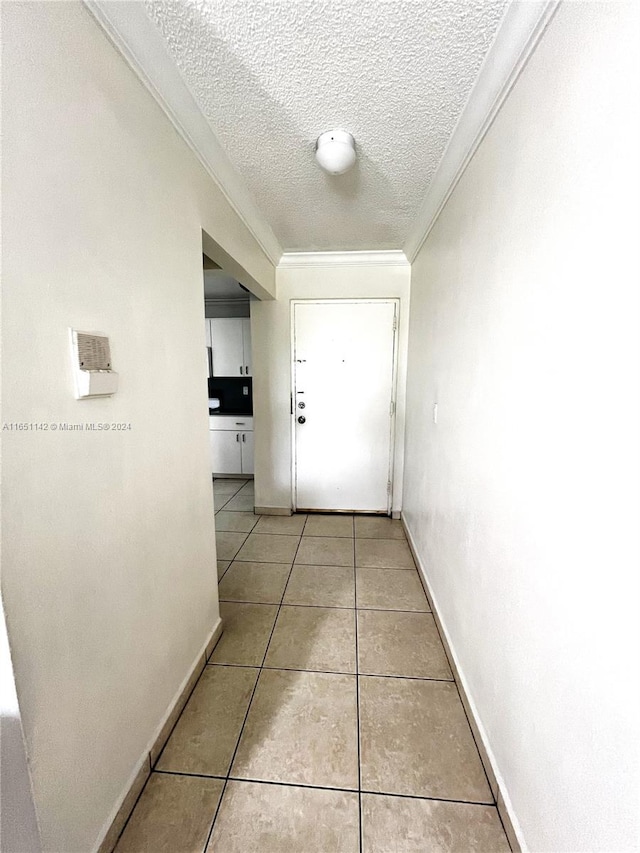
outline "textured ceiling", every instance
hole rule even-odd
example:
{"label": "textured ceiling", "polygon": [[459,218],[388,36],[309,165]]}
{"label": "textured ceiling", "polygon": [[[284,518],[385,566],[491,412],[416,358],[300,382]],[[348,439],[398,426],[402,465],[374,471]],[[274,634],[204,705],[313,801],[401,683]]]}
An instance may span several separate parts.
{"label": "textured ceiling", "polygon": [[[161,32],[180,71],[220,141],[286,251],[377,249],[401,249],[507,6],[507,0],[363,0],[173,0],[169,2],[146,2],[147,11]],[[359,161],[345,176],[328,176],[315,164],[314,144],[319,133],[336,128],[348,129],[355,137]]]}

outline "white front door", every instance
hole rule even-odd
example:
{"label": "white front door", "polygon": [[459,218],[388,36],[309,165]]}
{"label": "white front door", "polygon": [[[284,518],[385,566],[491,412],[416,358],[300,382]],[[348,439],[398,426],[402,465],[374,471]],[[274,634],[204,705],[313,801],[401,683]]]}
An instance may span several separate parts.
{"label": "white front door", "polygon": [[396,332],[398,300],[323,300],[325,301],[293,301],[293,408],[295,509],[302,510],[389,512],[394,413]]}

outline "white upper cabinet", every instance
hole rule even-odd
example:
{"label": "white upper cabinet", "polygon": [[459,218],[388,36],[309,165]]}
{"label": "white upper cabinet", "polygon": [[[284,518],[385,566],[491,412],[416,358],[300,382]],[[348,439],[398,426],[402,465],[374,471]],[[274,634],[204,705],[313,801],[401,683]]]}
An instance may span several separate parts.
{"label": "white upper cabinet", "polygon": [[250,319],[246,318],[209,318],[213,368],[213,376],[222,376],[226,377],[251,375],[251,352]]}

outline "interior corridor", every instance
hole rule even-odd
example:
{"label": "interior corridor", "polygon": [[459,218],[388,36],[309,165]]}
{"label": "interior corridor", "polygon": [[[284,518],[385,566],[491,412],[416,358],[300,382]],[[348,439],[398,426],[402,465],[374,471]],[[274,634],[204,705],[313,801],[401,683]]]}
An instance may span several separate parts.
{"label": "interior corridor", "polygon": [[382,517],[339,515],[254,516],[252,481],[218,480],[214,483],[221,610],[223,632],[149,779],[116,847],[117,853],[140,851],[244,853],[251,851],[339,853],[385,853],[409,851],[506,851],[510,850],[434,620],[400,522]]}

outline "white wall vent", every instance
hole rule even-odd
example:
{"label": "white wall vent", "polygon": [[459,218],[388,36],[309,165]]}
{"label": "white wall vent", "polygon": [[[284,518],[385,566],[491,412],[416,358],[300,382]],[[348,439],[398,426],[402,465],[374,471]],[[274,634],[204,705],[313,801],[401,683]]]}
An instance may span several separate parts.
{"label": "white wall vent", "polygon": [[77,399],[92,397],[110,396],[117,391],[118,375],[113,371],[108,337],[100,333],[94,333],[82,332],[71,329],[72,362],[75,385],[75,395]]}

